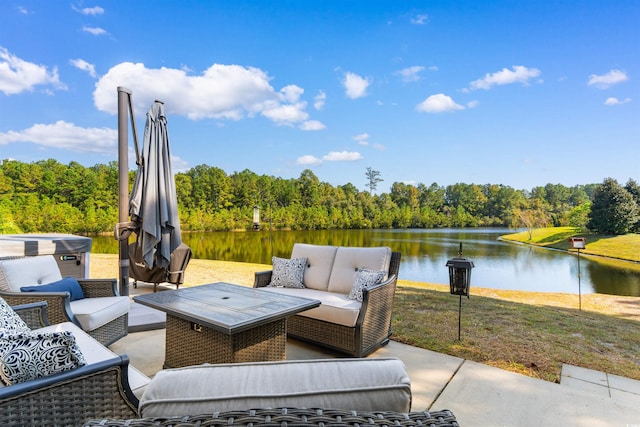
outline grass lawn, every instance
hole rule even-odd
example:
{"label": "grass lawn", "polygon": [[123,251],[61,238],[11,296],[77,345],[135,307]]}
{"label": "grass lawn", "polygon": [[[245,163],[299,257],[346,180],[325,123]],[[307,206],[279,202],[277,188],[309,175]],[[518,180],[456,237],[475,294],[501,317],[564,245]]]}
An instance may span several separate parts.
{"label": "grass lawn", "polygon": [[586,237],[586,248],[580,252],[586,255],[600,256],[629,261],[640,262],[640,234],[630,234],[618,236],[610,236],[593,233],[583,233],[579,228],[571,227],[551,227],[547,228],[534,229],[530,240],[528,231],[502,236],[502,239],[505,240],[564,250],[575,251],[571,246],[569,239],[571,237]]}
{"label": "grass lawn", "polygon": [[[578,311],[578,296],[570,294],[528,292],[473,288],[470,299],[462,298],[462,334],[458,342],[458,296],[450,295],[448,285],[434,284],[399,280],[394,307],[393,326],[393,340],[539,378],[558,382],[562,364],[566,363],[640,380],[640,298],[593,294],[582,296],[582,311]],[[220,281],[252,286],[255,272],[270,269],[270,265],[192,259],[187,270],[185,287]],[[117,254],[90,254],[90,277],[118,277]]]}

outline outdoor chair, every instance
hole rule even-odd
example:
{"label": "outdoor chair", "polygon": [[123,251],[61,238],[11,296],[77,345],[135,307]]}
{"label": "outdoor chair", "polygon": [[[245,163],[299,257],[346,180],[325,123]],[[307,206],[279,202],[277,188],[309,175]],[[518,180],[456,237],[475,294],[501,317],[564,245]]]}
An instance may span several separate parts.
{"label": "outdoor chair", "polygon": [[[55,324],[66,322],[74,323],[102,344],[107,346],[128,334],[128,315],[131,301],[125,296],[119,296],[116,279],[63,279],[59,267],[52,255],[41,256],[25,257],[0,260],[0,297],[4,298],[10,305],[19,305],[42,301],[46,301],[48,305],[48,316],[50,323]],[[28,292],[22,291],[23,286],[35,290]]]}
{"label": "outdoor chair", "polygon": [[184,282],[184,274],[192,255],[192,251],[186,244],[182,243],[171,253],[169,266],[166,268],[155,266],[149,269],[144,261],[142,250],[137,240],[129,244],[129,276],[134,280],[133,284],[136,289],[139,282],[154,283],[154,292],[156,292],[158,284],[163,283],[175,284],[177,290]]}

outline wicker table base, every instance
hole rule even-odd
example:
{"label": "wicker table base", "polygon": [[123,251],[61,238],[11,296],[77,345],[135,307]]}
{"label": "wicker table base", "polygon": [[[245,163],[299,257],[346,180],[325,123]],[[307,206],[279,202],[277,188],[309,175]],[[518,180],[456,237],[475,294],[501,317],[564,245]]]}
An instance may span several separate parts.
{"label": "wicker table base", "polygon": [[168,313],[166,324],[166,351],[164,368],[172,368],[196,365],[207,363],[233,363],[278,360],[284,360],[286,355],[286,319],[282,319],[231,335],[175,317]]}

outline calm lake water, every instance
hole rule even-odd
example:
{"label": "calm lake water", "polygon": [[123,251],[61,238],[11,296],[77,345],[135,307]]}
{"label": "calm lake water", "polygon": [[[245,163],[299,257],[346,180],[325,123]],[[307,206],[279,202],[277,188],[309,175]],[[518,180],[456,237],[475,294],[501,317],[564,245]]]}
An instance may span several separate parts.
{"label": "calm lake water", "polygon": [[[580,287],[578,279],[578,257],[573,254],[500,241],[499,236],[515,232],[509,229],[483,228],[479,229],[346,230],[288,231],[270,231],[191,233],[183,233],[183,241],[194,251],[194,258],[270,264],[272,256],[289,258],[294,242],[343,246],[377,246],[384,245],[402,253],[402,258],[399,275],[400,279],[424,282],[448,284],[448,270],[445,265],[448,259],[458,256],[459,244],[463,243],[463,256],[472,260],[475,266],[471,276],[471,287],[567,293],[599,293],[630,296],[640,296],[640,268],[632,263],[616,262],[580,256]],[[118,253],[117,242],[110,236],[93,237],[93,253]]]}

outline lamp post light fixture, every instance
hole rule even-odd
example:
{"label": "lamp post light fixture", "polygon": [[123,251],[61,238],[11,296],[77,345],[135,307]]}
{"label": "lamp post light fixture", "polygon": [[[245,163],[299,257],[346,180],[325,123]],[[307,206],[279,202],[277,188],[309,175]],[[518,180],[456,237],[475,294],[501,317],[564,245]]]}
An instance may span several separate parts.
{"label": "lamp post light fixture", "polygon": [[450,294],[459,296],[459,310],[458,333],[458,340],[460,340],[461,324],[461,306],[462,296],[467,296],[469,299],[469,294],[471,275],[471,269],[475,267],[472,261],[462,257],[462,243],[460,243],[459,252],[459,257],[450,259],[448,260],[446,265],[449,269],[450,289]]}
{"label": "lamp post light fixture", "polygon": [[255,205],[253,209],[253,230],[258,231],[260,230],[260,210],[259,206]]}
{"label": "lamp post light fixture", "polygon": [[573,249],[577,249],[578,259],[578,273],[579,295],[579,309],[581,312],[581,279],[580,256],[580,250],[586,248],[586,238],[582,237],[574,237],[569,239],[571,243]]}

